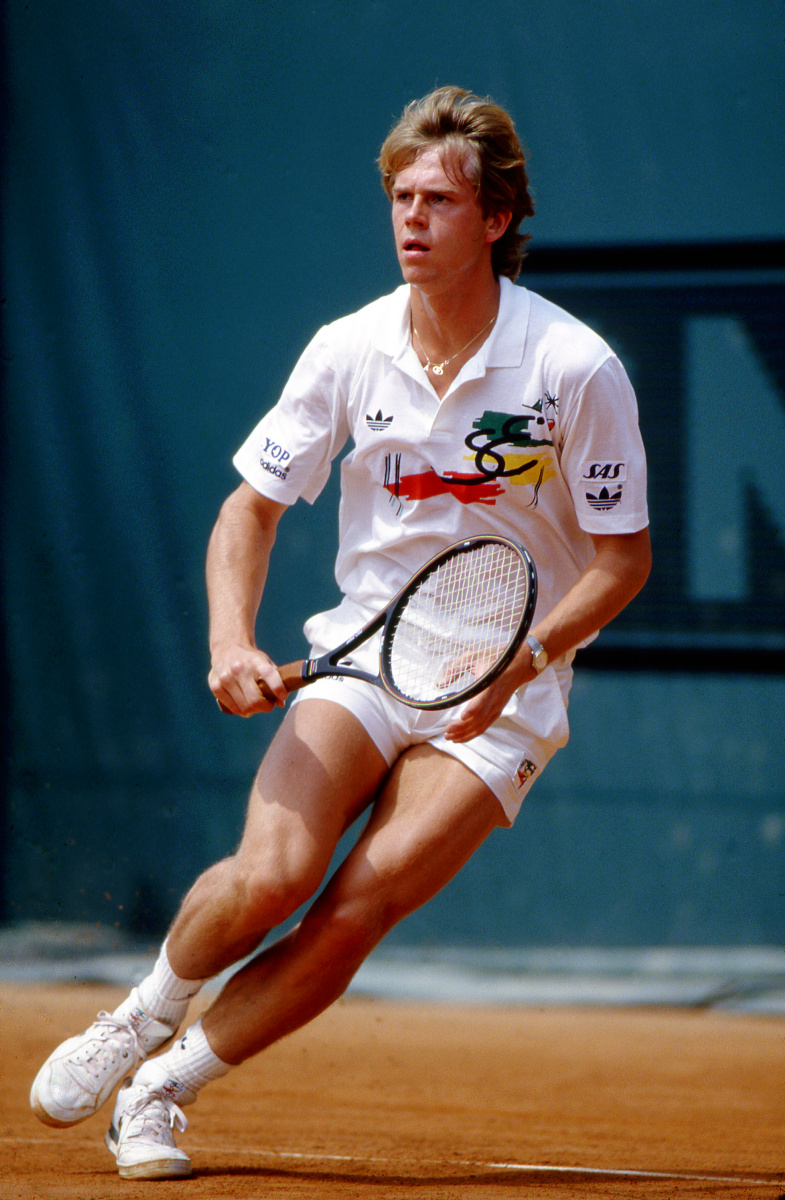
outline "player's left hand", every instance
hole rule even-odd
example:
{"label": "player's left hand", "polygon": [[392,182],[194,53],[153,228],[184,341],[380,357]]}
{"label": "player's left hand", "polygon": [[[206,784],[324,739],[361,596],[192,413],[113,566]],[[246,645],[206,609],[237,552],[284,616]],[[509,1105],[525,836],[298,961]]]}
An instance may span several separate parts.
{"label": "player's left hand", "polygon": [[513,693],[520,687],[537,676],[531,664],[529,655],[528,665],[522,665],[517,657],[503,673],[483,691],[463,704],[445,730],[445,737],[448,741],[459,742],[466,742],[482,734],[498,719]]}

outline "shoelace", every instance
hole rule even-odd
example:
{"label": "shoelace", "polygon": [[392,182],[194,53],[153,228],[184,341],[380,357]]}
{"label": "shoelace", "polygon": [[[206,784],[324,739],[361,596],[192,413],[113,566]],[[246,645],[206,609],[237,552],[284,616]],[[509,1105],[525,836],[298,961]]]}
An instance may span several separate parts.
{"label": "shoelace", "polygon": [[[78,1060],[72,1065],[84,1070],[96,1080],[113,1062],[113,1058],[106,1043],[112,1041],[112,1034],[122,1034],[130,1038],[132,1046],[132,1061],[129,1071],[135,1071],[138,1066],[147,1056],[136,1029],[128,1022],[118,1018],[107,1012],[103,1011],[98,1014],[95,1037],[84,1047]],[[122,1052],[118,1038],[114,1040]],[[100,1025],[105,1028],[98,1032]],[[94,1042],[99,1045],[94,1048]]]}
{"label": "shoelace", "polygon": [[[130,1101],[121,1119],[121,1139],[133,1139],[139,1137],[144,1139],[166,1144],[168,1140],[164,1129],[174,1128],[183,1133],[188,1127],[188,1121],[179,1106],[169,1097],[151,1093],[142,1085],[137,1096]],[[137,1129],[131,1128],[137,1120],[139,1125]]]}

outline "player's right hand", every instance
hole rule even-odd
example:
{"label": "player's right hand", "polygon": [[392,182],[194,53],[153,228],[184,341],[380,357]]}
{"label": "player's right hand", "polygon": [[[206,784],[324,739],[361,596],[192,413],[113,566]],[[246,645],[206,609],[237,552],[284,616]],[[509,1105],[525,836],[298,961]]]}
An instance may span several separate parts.
{"label": "player's right hand", "polygon": [[223,712],[244,717],[271,711],[275,707],[283,707],[288,697],[275,665],[268,655],[254,647],[231,645],[214,651],[211,668],[208,675],[208,685]]}

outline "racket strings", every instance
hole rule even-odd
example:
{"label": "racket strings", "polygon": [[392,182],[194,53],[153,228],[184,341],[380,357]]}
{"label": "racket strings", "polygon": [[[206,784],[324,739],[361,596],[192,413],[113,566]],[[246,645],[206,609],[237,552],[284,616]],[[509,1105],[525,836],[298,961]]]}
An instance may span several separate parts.
{"label": "racket strings", "polygon": [[515,638],[525,614],[530,596],[530,579],[525,562],[514,548],[494,543],[479,546],[452,556],[427,575],[402,608],[392,633],[389,661],[391,675],[396,688],[409,699],[427,702],[446,699],[473,686],[478,679],[492,672]]}

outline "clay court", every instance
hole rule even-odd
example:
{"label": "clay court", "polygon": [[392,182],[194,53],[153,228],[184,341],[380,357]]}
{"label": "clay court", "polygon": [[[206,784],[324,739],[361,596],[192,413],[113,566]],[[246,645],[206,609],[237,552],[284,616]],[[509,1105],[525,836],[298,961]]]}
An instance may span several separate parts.
{"label": "clay court", "polygon": [[96,1200],[157,1191],[168,1200],[273,1196],[295,1200],[396,1200],[413,1192],[443,1200],[523,1196],[536,1200],[571,1198],[757,1197],[778,1200],[785,1194],[785,1018],[692,1009],[631,1009],[447,1006],[348,997],[308,1027],[204,1091],[188,1112],[190,1127],[177,1141],[191,1156],[195,1175],[188,1181],[136,1183],[120,1180],[102,1141],[110,1106],[95,1120],[61,1132],[39,1125],[27,1106],[28,1087],[40,1063],[59,1041],[90,1023],[97,1010],[120,1002],[125,992],[89,985],[4,984],[0,989],[0,1034],[4,1072],[0,1118],[0,1195],[18,1200]]}

